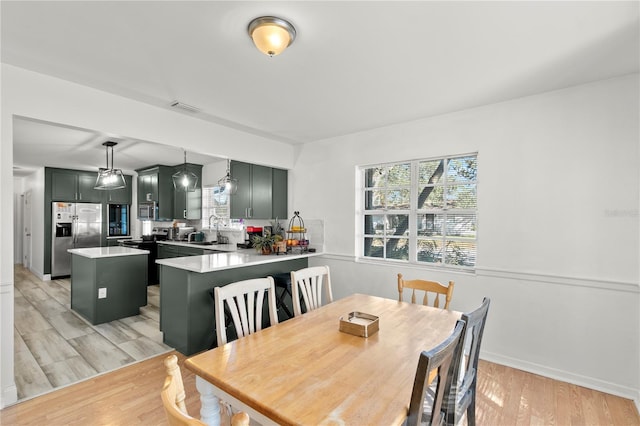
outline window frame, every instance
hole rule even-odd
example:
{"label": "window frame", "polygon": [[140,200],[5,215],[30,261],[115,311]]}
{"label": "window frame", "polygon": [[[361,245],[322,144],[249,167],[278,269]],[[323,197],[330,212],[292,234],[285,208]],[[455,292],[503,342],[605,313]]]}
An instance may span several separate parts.
{"label": "window frame", "polygon": [[[201,210],[202,214],[201,225],[203,229],[216,229],[214,228],[210,228],[209,216],[210,217],[216,209],[216,205],[212,206],[208,205],[208,201],[209,197],[205,195],[205,191],[210,190],[214,192],[211,196],[211,200],[215,200],[215,188],[224,188],[218,185],[204,185],[202,189],[202,206]],[[226,194],[226,213],[218,215],[219,219],[228,221],[230,218],[230,195]],[[220,193],[224,192],[223,190],[218,192]]]}
{"label": "window frame", "polygon": [[[474,272],[477,263],[478,235],[478,152],[469,153],[358,166],[356,168],[356,260],[360,261],[405,264],[433,268],[439,270],[455,270],[465,272]],[[475,157],[475,179],[466,179],[462,183],[472,188],[474,208],[456,208],[446,207],[450,188],[457,182],[451,180],[448,168],[450,160]],[[442,180],[434,183],[434,187],[442,187],[443,204],[440,208],[428,206],[418,209],[419,188],[424,187],[424,183],[419,183],[419,167],[421,163],[444,160]],[[390,168],[408,163],[410,167],[410,185],[399,185],[367,186],[367,171],[376,168]],[[367,208],[368,193],[377,190],[386,192],[409,188],[409,208]],[[446,247],[449,241],[457,241],[471,244],[471,249],[466,253],[472,257],[472,265],[459,265],[447,263]],[[442,222],[442,236],[435,236],[418,235],[418,217],[426,214],[440,215]],[[437,240],[442,246],[441,262],[429,262],[418,259],[418,247],[419,241]],[[453,235],[446,231],[451,224],[446,220],[471,214],[472,233],[474,237]],[[393,238],[407,239],[408,249],[406,259],[388,257],[387,242]],[[393,215],[408,215],[407,231],[398,236],[388,233],[387,218]],[[381,256],[365,255],[368,238],[383,238]],[[378,223],[372,218],[382,215],[384,230],[383,234],[367,233],[366,219],[367,215],[372,217],[371,223]]]}

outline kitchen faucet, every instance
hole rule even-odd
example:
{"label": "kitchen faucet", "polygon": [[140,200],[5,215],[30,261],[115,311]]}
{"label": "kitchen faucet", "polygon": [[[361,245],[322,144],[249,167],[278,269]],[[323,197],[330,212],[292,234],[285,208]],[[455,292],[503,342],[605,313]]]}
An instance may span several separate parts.
{"label": "kitchen faucet", "polygon": [[216,240],[217,242],[221,242],[222,239],[219,230],[219,223],[220,217],[218,216],[215,213],[209,216],[209,227],[210,231],[212,227],[211,224],[211,219],[214,218],[215,218],[216,234]]}

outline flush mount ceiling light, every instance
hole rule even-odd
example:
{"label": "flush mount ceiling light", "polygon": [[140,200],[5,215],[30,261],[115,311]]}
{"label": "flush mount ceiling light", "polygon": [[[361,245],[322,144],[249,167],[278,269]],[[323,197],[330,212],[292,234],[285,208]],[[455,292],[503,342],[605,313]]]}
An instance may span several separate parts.
{"label": "flush mount ceiling light", "polygon": [[248,32],[258,50],[271,57],[282,53],[294,40],[296,36],[296,31],[292,24],[283,19],[271,16],[265,16],[254,19],[250,22],[248,28]]}
{"label": "flush mount ceiling light", "polygon": [[225,176],[218,181],[218,186],[225,189],[222,190],[227,194],[235,194],[237,190],[237,179],[232,179],[230,175],[230,160],[228,160],[227,165],[227,172]]}
{"label": "flush mount ceiling light", "polygon": [[[106,147],[106,168],[100,168],[98,174],[94,189],[101,190],[111,190],[126,188],[126,182],[122,170],[113,168],[113,146],[117,145],[117,142],[108,141],[101,144]],[[111,167],[109,167],[109,148],[111,148]]]}
{"label": "flush mount ceiling light", "polygon": [[175,190],[185,192],[194,192],[197,187],[198,179],[197,175],[189,170],[188,168],[186,156],[186,150],[182,150],[184,151],[184,163],[181,169],[172,175],[173,184]]}

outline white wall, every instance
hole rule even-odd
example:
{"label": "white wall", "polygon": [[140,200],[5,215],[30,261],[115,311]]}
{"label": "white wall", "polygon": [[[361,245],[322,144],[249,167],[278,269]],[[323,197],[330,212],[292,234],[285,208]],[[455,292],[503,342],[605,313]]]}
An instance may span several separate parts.
{"label": "white wall", "polygon": [[[340,297],[357,291],[396,298],[396,273],[456,281],[452,308],[468,311],[479,305],[484,295],[493,298],[481,354],[487,359],[639,400],[640,379],[639,250],[639,79],[638,74],[357,134],[305,145],[290,176],[291,208],[300,211],[303,217],[324,219],[327,256],[312,261],[331,265],[335,294]],[[356,215],[354,180],[357,165],[466,153],[478,151],[479,205],[478,263],[474,274],[450,273],[417,267],[354,261]]]}

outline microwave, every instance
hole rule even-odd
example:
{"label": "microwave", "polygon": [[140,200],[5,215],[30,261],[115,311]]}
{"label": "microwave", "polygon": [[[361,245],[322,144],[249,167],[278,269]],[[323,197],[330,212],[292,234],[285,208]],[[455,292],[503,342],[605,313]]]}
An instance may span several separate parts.
{"label": "microwave", "polygon": [[138,219],[143,220],[158,220],[158,208],[156,202],[145,202],[143,203],[139,203],[138,208]]}

